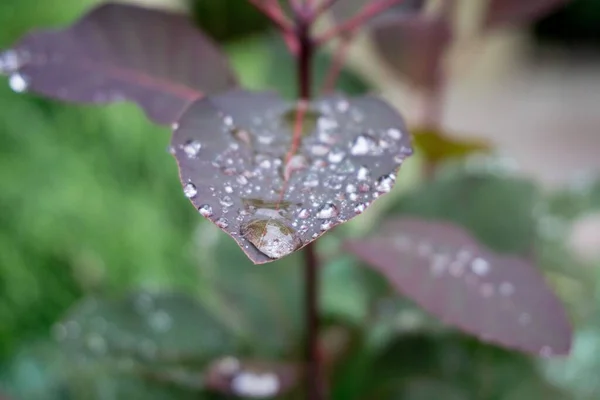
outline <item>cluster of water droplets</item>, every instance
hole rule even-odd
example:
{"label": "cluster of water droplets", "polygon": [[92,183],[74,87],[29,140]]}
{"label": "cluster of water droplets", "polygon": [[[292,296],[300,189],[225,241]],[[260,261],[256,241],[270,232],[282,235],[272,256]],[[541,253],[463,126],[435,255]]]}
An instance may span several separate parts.
{"label": "cluster of water droplets", "polygon": [[0,75],[8,75],[9,77],[8,83],[11,89],[18,93],[26,92],[30,84],[29,78],[19,70],[24,63],[29,59],[29,55],[26,52],[13,50],[8,50],[0,53]]}
{"label": "cluster of water droplets", "polygon": [[391,190],[395,181],[397,169],[412,151],[407,137],[399,120],[377,128],[368,127],[369,117],[350,101],[342,97],[314,102],[303,114],[303,137],[295,149],[292,140],[297,109],[285,104],[269,108],[260,114],[253,108],[254,116],[238,119],[230,115],[222,115],[221,133],[228,138],[226,148],[208,149],[203,141],[187,138],[177,149],[185,159],[209,160],[218,184],[208,187],[210,196],[198,198],[198,184],[192,174],[184,185],[184,194],[196,204],[200,213],[234,236],[247,238],[249,242],[244,246],[253,246],[271,258],[279,258],[292,252],[304,243],[316,238],[327,230],[365,211],[374,199]]}
{"label": "cluster of water droplets", "polygon": [[229,356],[230,357],[224,357],[216,362],[215,370],[219,378],[229,382],[229,390],[235,395],[247,398],[271,398],[279,393],[281,389],[281,384],[280,379],[277,373],[268,371],[254,371],[245,367],[237,358]]}

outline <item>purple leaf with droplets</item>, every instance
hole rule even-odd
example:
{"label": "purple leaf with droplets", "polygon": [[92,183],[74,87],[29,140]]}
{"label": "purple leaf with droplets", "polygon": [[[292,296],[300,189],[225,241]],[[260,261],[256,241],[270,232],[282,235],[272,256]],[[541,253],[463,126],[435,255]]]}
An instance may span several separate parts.
{"label": "purple leaf with droplets", "polygon": [[434,87],[439,84],[442,72],[442,59],[451,41],[451,31],[448,21],[444,18],[423,15],[401,16],[386,18],[372,26],[372,33],[374,44],[383,58],[397,73],[406,78],[415,85],[426,88]]}
{"label": "purple leaf with droplets", "polygon": [[484,26],[487,28],[495,28],[510,24],[526,23],[541,17],[547,13],[560,6],[566,4],[569,0],[490,0],[484,19]]}
{"label": "purple leaf with droplets", "polygon": [[292,140],[298,105],[282,100],[277,94],[234,90],[221,95],[197,101],[186,110],[173,134],[172,150],[177,159],[185,194],[203,215],[233,237],[250,259],[258,264],[285,256],[311,242],[331,228],[360,214],[379,196],[390,191],[394,184],[397,171],[405,158],[412,153],[410,139],[400,115],[383,101],[373,97],[347,98],[340,95],[333,95],[315,100],[305,107],[302,139],[297,141]]}
{"label": "purple leaf with droplets", "polygon": [[9,82],[14,91],[30,91],[67,101],[91,103],[105,103],[129,100],[137,103],[153,121],[162,124],[169,124],[175,121],[188,104],[207,93],[216,93],[236,85],[234,76],[225,59],[210,39],[194,26],[186,16],[129,5],[105,4],[94,9],[69,28],[62,30],[48,30],[29,34],[19,41],[12,49],[0,54],[0,73],[10,74]]}
{"label": "purple leaf with droplets", "polygon": [[486,341],[527,352],[548,356],[555,354],[567,354],[570,349],[572,334],[570,324],[563,307],[535,267],[520,258],[495,254],[478,243],[461,227],[445,222],[437,222],[407,217],[393,220],[384,224],[377,236],[364,240],[349,241],[346,245],[347,249],[385,276],[396,289],[445,322]]}
{"label": "purple leaf with droplets", "polygon": [[296,365],[256,360],[242,360],[232,357],[225,357],[212,363],[205,373],[205,382],[208,389],[228,395],[233,395],[248,398],[272,398],[283,395],[295,387],[299,380],[299,369]]}

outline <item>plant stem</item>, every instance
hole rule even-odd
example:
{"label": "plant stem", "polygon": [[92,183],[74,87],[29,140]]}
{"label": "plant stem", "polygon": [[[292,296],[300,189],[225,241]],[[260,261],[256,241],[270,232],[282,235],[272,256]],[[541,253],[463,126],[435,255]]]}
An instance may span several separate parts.
{"label": "plant stem", "polygon": [[[305,313],[307,334],[305,356],[306,370],[307,400],[323,400],[322,368],[320,359],[318,338],[319,328],[318,296],[319,286],[319,262],[315,253],[314,241],[305,247],[304,251],[305,267]],[[298,60],[298,79],[299,97],[303,102],[311,98],[312,70],[312,64],[314,52],[314,43],[310,33],[312,21],[297,13],[297,35],[299,47]],[[297,133],[301,136],[301,130]]]}

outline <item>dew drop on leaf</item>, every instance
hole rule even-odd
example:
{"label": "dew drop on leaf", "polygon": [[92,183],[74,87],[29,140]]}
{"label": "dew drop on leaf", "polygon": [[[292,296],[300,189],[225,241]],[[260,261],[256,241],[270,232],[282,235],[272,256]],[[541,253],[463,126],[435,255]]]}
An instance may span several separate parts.
{"label": "dew drop on leaf", "polygon": [[401,131],[395,128],[389,128],[386,133],[390,138],[397,141],[402,139],[402,135],[403,136]]}
{"label": "dew drop on leaf", "polygon": [[196,157],[199,153],[202,147],[200,142],[196,140],[188,140],[183,146],[183,150],[188,157],[192,158]]}
{"label": "dew drop on leaf", "polygon": [[302,219],[306,219],[310,217],[310,211],[307,209],[301,209],[298,213],[298,217]]}
{"label": "dew drop on leaf", "polygon": [[186,197],[191,198],[195,197],[197,193],[197,189],[195,185],[193,183],[189,182],[184,186],[184,193]]}
{"label": "dew drop on leaf", "polygon": [[[298,249],[302,243],[299,236],[295,230],[286,224],[281,216],[277,215],[277,218],[259,217],[251,220],[240,228],[242,236],[251,242],[257,249],[270,258],[275,259],[288,255]],[[273,215],[273,213],[269,213],[265,215]]]}
{"label": "dew drop on leaf", "polygon": [[210,218],[213,214],[213,210],[211,206],[207,204],[206,204],[199,206],[198,210],[201,215],[208,218],[209,216]]}
{"label": "dew drop on leaf", "polygon": [[350,148],[350,153],[355,156],[375,155],[379,154],[380,150],[375,140],[371,135],[361,134],[354,139],[351,143]]}
{"label": "dew drop on leaf", "polygon": [[368,168],[364,166],[362,166],[358,169],[357,174],[357,179],[361,181],[363,181],[368,180],[370,176],[370,172]]}
{"label": "dew drop on leaf", "polygon": [[11,74],[9,78],[9,85],[12,90],[17,93],[22,93],[26,91],[28,89],[29,83],[28,79],[20,73],[16,71],[16,73]]}
{"label": "dew drop on leaf", "polygon": [[393,187],[396,178],[395,174],[390,174],[379,178],[376,184],[376,190],[380,192],[386,193],[390,192]]}
{"label": "dew drop on leaf", "polygon": [[228,227],[229,225],[229,223],[227,219],[222,217],[220,218],[218,218],[215,222],[215,224],[219,227],[224,229]]}
{"label": "dew drop on leaf", "polygon": [[354,210],[356,214],[359,214],[365,211],[368,205],[369,204],[364,203],[360,203],[355,206]]}
{"label": "dew drop on leaf", "polygon": [[336,217],[339,213],[339,211],[337,207],[332,203],[326,203],[316,214],[317,218],[322,219],[327,219]]}
{"label": "dew drop on leaf", "polygon": [[245,397],[254,398],[268,398],[272,397],[278,393],[280,389],[280,384],[279,379],[275,373],[264,373],[258,374],[244,371],[233,378],[231,382],[231,389],[234,394]]}
{"label": "dew drop on leaf", "polygon": [[484,276],[488,273],[490,269],[490,265],[487,261],[482,258],[478,257],[473,260],[471,264],[471,268],[473,272],[474,273],[480,276]]}
{"label": "dew drop on leaf", "polygon": [[345,156],[345,152],[341,150],[334,150],[330,152],[329,153],[327,157],[327,158],[329,162],[335,164],[339,163],[343,160]]}

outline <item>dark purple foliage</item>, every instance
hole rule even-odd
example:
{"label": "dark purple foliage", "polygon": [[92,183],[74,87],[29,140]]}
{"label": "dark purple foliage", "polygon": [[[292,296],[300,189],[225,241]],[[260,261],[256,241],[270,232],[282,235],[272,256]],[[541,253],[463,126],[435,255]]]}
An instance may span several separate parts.
{"label": "dark purple foliage", "polygon": [[[235,90],[225,94],[200,100],[189,107],[180,120],[172,140],[172,150],[178,162],[184,191],[201,213],[234,238],[250,259],[257,263],[265,263],[284,256],[308,244],[333,227],[363,212],[379,195],[389,192],[394,184],[397,171],[405,158],[412,153],[410,138],[398,113],[384,102],[373,97],[349,98],[338,95],[327,96],[300,107],[285,101],[275,94]],[[302,133],[299,128],[298,114],[303,116]]]}
{"label": "dark purple foliage", "polygon": [[519,258],[495,254],[478,243],[462,228],[452,224],[406,217],[389,221],[382,226],[377,236],[364,240],[348,241],[346,248],[386,277],[398,291],[447,323],[475,335],[483,340],[545,356],[568,353],[571,343],[571,328],[563,307],[534,266]]}
{"label": "dark purple foliage", "polygon": [[418,14],[385,18],[372,26],[372,32],[374,43],[384,60],[396,71],[415,85],[425,88],[431,88],[437,86],[442,77],[442,58],[451,40],[451,30],[447,19]]}
{"label": "dark purple foliage", "polygon": [[235,78],[225,59],[210,39],[194,26],[186,16],[128,5],[104,4],[94,9],[68,29],[43,31],[29,34],[22,39],[10,50],[0,54],[0,73],[11,74],[10,85],[17,91],[27,90],[63,100],[78,102],[103,103],[129,100],[137,103],[153,121],[162,124],[173,123],[188,104],[205,94],[220,92],[235,85]]}
{"label": "dark purple foliage", "polygon": [[555,8],[562,5],[566,4],[569,0],[489,0],[490,2],[485,16],[484,25],[488,28],[493,28],[509,24],[515,24],[527,22],[541,17]]}
{"label": "dark purple foliage", "polygon": [[231,357],[225,357],[211,364],[205,373],[205,382],[208,389],[228,395],[241,396],[245,398],[272,398],[283,395],[299,383],[299,368],[295,365],[270,362],[241,360]]}

